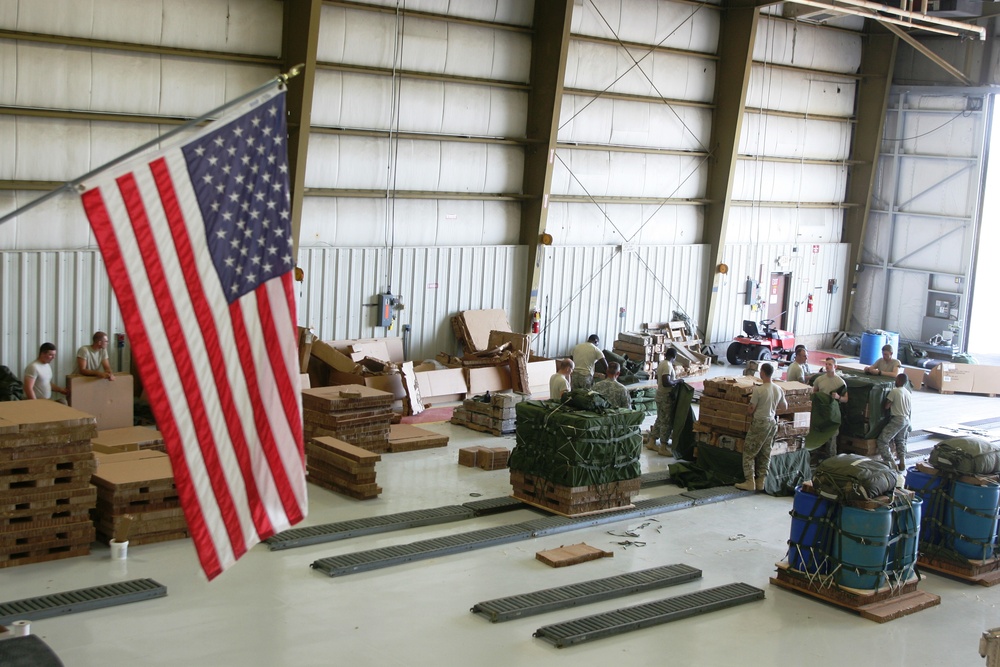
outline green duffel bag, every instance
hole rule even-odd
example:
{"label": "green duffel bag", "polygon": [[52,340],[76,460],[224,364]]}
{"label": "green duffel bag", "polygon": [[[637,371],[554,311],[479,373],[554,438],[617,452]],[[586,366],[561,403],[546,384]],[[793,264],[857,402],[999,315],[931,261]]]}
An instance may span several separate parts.
{"label": "green duffel bag", "polygon": [[960,475],[983,474],[992,474],[1000,472],[1000,447],[978,437],[969,436],[948,439],[940,442],[932,450],[929,457],[930,464],[940,471],[949,474]]}
{"label": "green duffel bag", "polygon": [[841,501],[869,500],[881,496],[889,495],[897,484],[897,473],[883,462],[855,454],[842,454],[827,459],[818,465],[813,475],[813,485],[823,496]]}

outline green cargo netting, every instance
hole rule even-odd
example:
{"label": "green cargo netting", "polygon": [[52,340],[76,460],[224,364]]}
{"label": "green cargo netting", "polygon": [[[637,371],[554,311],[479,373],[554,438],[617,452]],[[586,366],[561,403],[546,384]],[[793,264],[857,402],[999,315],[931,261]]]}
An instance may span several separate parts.
{"label": "green cargo netting", "polygon": [[813,476],[814,485],[821,495],[843,501],[866,500],[889,494],[895,487],[897,482],[897,472],[881,461],[854,454],[841,454],[827,459],[818,465]]}
{"label": "green cargo netting", "polygon": [[573,409],[569,404],[552,401],[524,401],[516,405],[516,445],[510,454],[509,465],[511,470],[542,477],[552,483],[573,487],[607,483],[638,478],[641,473],[639,460],[642,444],[639,428],[645,416],[641,411],[621,409],[606,409],[601,412]]}
{"label": "green cargo netting", "polygon": [[948,439],[940,442],[933,448],[929,456],[930,464],[943,473],[950,475],[963,475],[992,474],[1000,472],[1000,448],[984,439],[972,436],[967,436]]}

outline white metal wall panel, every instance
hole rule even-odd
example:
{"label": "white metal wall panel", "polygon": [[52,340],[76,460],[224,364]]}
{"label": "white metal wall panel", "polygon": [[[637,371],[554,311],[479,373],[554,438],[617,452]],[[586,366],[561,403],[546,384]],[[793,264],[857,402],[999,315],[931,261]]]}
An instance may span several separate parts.
{"label": "white metal wall panel", "polygon": [[852,125],[846,122],[793,118],[778,116],[766,113],[746,113],[744,117],[739,148],[740,155],[765,155],[774,157],[821,160],[846,160],[850,155],[852,132]]}
{"label": "white metal wall panel", "polygon": [[747,105],[751,107],[762,107],[789,112],[850,118],[853,114],[857,85],[857,79],[839,76],[833,73],[791,70],[772,67],[762,63],[753,63],[748,85]]}
{"label": "white metal wall panel", "polygon": [[[523,171],[523,151],[520,147],[480,143],[425,141],[403,139],[393,142],[386,138],[343,136],[317,134],[311,137],[306,175],[306,188],[366,189],[386,190],[388,178],[392,179],[395,189],[402,190],[490,193],[507,193],[520,191]],[[380,163],[389,164],[390,160],[397,164],[393,175],[385,169],[373,168]],[[359,169],[357,165],[372,165],[366,169]]]}
{"label": "white metal wall panel", "polygon": [[842,30],[830,29],[801,22],[778,20],[763,16],[759,20],[753,57],[755,61],[794,66],[848,74],[856,73],[861,64],[861,35]]}
{"label": "white metal wall panel", "polygon": [[[299,264],[305,272],[305,280],[299,287],[299,323],[308,326],[323,340],[402,335],[404,324],[411,327],[409,356],[413,359],[431,358],[439,351],[456,352],[456,343],[449,318],[462,310],[490,308],[505,309],[513,330],[523,330],[524,301],[527,252],[524,246],[397,248],[391,251],[392,263],[389,267],[389,251],[377,248],[327,248],[305,247],[300,249]],[[375,310],[369,306],[389,286],[405,305],[392,332],[374,326]]]}
{"label": "white metal wall panel", "polygon": [[702,207],[693,205],[613,204],[602,204],[567,202],[552,202],[550,206],[545,230],[554,237],[554,245],[564,246],[585,243],[592,245],[619,245],[623,243],[638,243],[644,245],[666,245],[700,243],[703,231],[704,211]]}
{"label": "white metal wall panel", "polygon": [[735,205],[730,209],[727,242],[755,244],[760,243],[839,243],[843,223],[844,211],[838,208],[782,207],[770,207],[765,204],[754,204],[750,205]]}
{"label": "white metal wall panel", "polygon": [[[719,288],[720,308],[712,327],[718,352],[724,353],[726,342],[742,331],[742,322],[746,319],[758,321],[763,317],[761,310],[753,310],[751,306],[745,305],[745,283],[748,278],[760,283],[760,293],[766,298],[771,273],[790,273],[788,326],[798,336],[819,335],[838,330],[840,317],[848,291],[844,286],[849,258],[849,244],[763,244],[729,244],[725,246],[723,261],[730,266],[729,273],[721,279]],[[837,279],[837,294],[826,293],[829,279]],[[806,312],[806,298],[810,293],[814,298],[814,312]],[[797,300],[801,303],[796,313],[794,304]]]}
{"label": "white metal wall panel", "polygon": [[283,13],[282,4],[269,0],[197,0],[159,0],[155,2],[128,0],[89,0],[85,2],[68,2],[64,0],[5,0],[6,11],[0,11],[0,28],[31,32],[185,48],[276,56],[280,55],[281,33]]}
{"label": "white metal wall panel", "polygon": [[575,0],[571,28],[573,34],[613,38],[616,33],[622,41],[655,44],[666,47],[714,54],[717,50],[721,12],[710,4],[696,4],[678,3],[661,0],[650,2],[639,0]]}
{"label": "white metal wall panel", "polygon": [[555,195],[642,197],[696,198],[703,195],[706,187],[708,168],[706,159],[696,156],[661,155],[615,151],[577,150],[560,148],[553,166],[551,193]]}
{"label": "white metal wall panel", "polygon": [[760,202],[807,202],[838,203],[844,201],[847,181],[847,165],[801,163],[769,162],[740,159],[736,165],[733,186],[733,199]]}
{"label": "white metal wall panel", "polygon": [[[530,0],[477,0],[473,2],[456,3],[452,0],[406,0],[405,10],[444,14],[459,17],[524,26],[531,26],[534,2]],[[366,4],[382,6],[396,7],[400,0],[366,0]]]}
{"label": "white metal wall panel", "polygon": [[304,198],[300,243],[304,246],[325,245],[344,247],[364,246],[511,245],[517,243],[519,237],[520,203],[470,200],[433,200],[309,197]]}
{"label": "white metal wall panel", "polygon": [[408,132],[451,132],[464,135],[519,138],[525,136],[527,95],[522,91],[454,83],[405,79],[400,82],[399,101],[403,111],[412,106],[415,110],[424,109],[424,113],[401,113],[398,128],[391,118],[391,99],[392,81],[390,77],[325,71],[317,71],[311,121],[318,126],[389,130]]}
{"label": "white metal wall panel", "polygon": [[[630,58],[619,46],[571,40],[569,47],[564,87],[598,91],[671,98],[709,103],[713,100],[716,61],[708,58],[659,52],[648,53],[634,47]],[[632,58],[640,62],[637,67]]]}
{"label": "white metal wall panel", "polygon": [[705,150],[710,141],[711,119],[712,113],[710,109],[675,106],[669,107],[665,104],[621,100],[601,99],[577,95],[564,95],[562,101],[558,139],[565,142],[597,143],[685,150]]}
{"label": "white metal wall panel", "polygon": [[542,313],[542,332],[536,342],[536,352],[546,357],[566,357],[575,345],[596,332],[601,338],[603,347],[610,349],[619,332],[638,330],[642,323],[669,321],[674,310],[681,310],[698,323],[703,308],[704,292],[702,288],[703,265],[708,261],[708,247],[703,245],[678,245],[674,246],[641,246],[634,252],[622,252],[616,247],[550,246],[545,249],[539,295]]}
{"label": "white metal wall panel", "polygon": [[[397,18],[394,14],[331,6],[323,6],[317,60],[383,68],[393,68],[393,57],[397,56],[397,67],[406,70],[503,80],[526,83],[529,79],[531,34],[409,16]],[[399,53],[395,52],[395,36],[402,25],[403,38]]]}
{"label": "white metal wall panel", "polygon": [[[93,251],[17,252],[0,251],[0,300],[2,304],[3,326],[0,335],[0,364],[8,366],[19,377],[28,363],[36,358],[42,342],[52,342],[58,349],[54,377],[61,378],[74,370],[76,350],[82,345],[90,343],[92,334],[99,329],[111,334],[125,331],[99,252]],[[127,369],[129,349],[123,351],[123,366],[119,366],[117,350],[112,344],[109,353],[113,369]]]}

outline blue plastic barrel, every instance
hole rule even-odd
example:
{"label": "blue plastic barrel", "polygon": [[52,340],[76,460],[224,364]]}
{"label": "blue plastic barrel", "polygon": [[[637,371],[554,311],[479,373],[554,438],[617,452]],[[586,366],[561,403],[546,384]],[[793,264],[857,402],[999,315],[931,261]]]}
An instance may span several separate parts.
{"label": "blue plastic barrel", "polygon": [[913,569],[918,556],[918,545],[921,526],[923,500],[919,495],[914,495],[913,499],[899,501],[892,507],[892,526],[890,534],[890,542],[888,564],[888,569],[896,574],[899,581],[907,581],[913,574]]}
{"label": "blue plastic barrel", "polygon": [[840,510],[838,523],[841,532],[833,538],[832,557],[841,564],[834,574],[835,581],[842,586],[859,589],[877,589],[887,581],[885,573],[887,566],[887,546],[892,526],[892,511],[888,506],[872,510],[843,506]]}
{"label": "blue plastic barrel", "polygon": [[946,515],[946,524],[956,532],[953,547],[956,552],[967,558],[975,560],[984,560],[992,557],[997,533],[997,511],[1000,500],[1000,484],[992,483],[981,486],[956,481],[953,486],[950,511]]}
{"label": "blue plastic barrel", "polygon": [[862,333],[859,363],[866,365],[871,365],[881,357],[881,349],[885,342],[885,336],[880,333],[876,334],[872,333]]}
{"label": "blue plastic barrel", "polygon": [[920,541],[928,544],[941,545],[943,536],[940,525],[945,522],[945,515],[950,507],[950,498],[946,494],[947,488],[945,484],[947,478],[922,472],[915,467],[910,467],[907,471],[905,481],[905,488],[914,491],[922,500],[922,515],[920,531]]}
{"label": "blue plastic barrel", "polygon": [[791,530],[787,560],[791,569],[808,573],[829,573],[828,556],[831,531],[828,521],[836,504],[822,496],[802,491],[801,485],[796,487],[793,502]]}

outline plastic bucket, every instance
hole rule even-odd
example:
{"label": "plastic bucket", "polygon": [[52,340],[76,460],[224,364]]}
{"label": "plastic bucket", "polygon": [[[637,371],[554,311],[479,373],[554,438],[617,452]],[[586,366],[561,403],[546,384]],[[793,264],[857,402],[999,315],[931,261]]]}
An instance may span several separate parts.
{"label": "plastic bucket", "polygon": [[[891,345],[893,350],[893,357],[899,360],[899,333],[897,332],[884,331],[883,334],[885,338],[883,345]],[[881,348],[879,351],[879,355],[881,355]]]}
{"label": "plastic bucket", "polygon": [[828,521],[835,504],[828,499],[815,494],[804,492],[801,485],[796,487],[793,502],[791,528],[787,561],[792,569],[809,573],[827,573],[829,569],[827,557],[831,531]]}
{"label": "plastic bucket", "polygon": [[920,541],[936,545],[942,543],[942,533],[939,526],[945,521],[945,515],[950,505],[950,498],[944,493],[948,490],[945,487],[946,478],[922,472],[915,467],[910,467],[907,471],[905,481],[905,488],[915,492],[923,500],[920,533]]}
{"label": "plastic bucket", "polygon": [[957,534],[954,539],[953,547],[956,552],[967,558],[975,560],[985,560],[993,555],[997,529],[997,511],[1000,498],[1000,485],[993,483],[982,486],[954,482],[950,510],[946,514],[946,525],[954,529]]}
{"label": "plastic bucket", "polygon": [[878,589],[886,580],[885,571],[886,567],[887,545],[892,526],[893,514],[890,507],[884,507],[873,510],[842,506],[839,513],[838,525],[841,533],[834,537],[832,551],[833,559],[842,565],[836,571],[834,577],[838,585],[859,589]]}
{"label": "plastic bucket", "polygon": [[868,365],[872,364],[881,357],[881,349],[885,342],[885,337],[883,334],[863,333],[861,339],[861,345],[859,359],[860,364]]}
{"label": "plastic bucket", "polygon": [[889,570],[896,573],[900,581],[906,581],[912,576],[914,565],[918,556],[918,546],[921,524],[923,500],[920,495],[915,495],[911,501],[898,501],[892,509],[892,526],[890,534],[889,558],[888,562]]}

